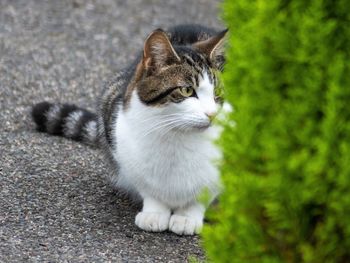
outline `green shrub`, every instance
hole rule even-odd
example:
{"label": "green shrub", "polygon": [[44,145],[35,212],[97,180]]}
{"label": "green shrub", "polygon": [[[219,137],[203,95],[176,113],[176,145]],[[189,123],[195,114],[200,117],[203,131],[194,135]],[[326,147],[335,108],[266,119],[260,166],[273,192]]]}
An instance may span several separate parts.
{"label": "green shrub", "polygon": [[223,77],[227,101],[234,105],[235,111],[227,117],[231,120],[224,126],[223,135],[219,142],[224,152],[224,157],[221,167],[225,190],[220,199],[220,206],[209,215],[215,223],[204,228],[203,235],[209,261],[220,262],[350,262],[350,0],[251,0],[226,0],[223,4],[224,19],[230,29],[229,44],[227,55],[228,62]]}

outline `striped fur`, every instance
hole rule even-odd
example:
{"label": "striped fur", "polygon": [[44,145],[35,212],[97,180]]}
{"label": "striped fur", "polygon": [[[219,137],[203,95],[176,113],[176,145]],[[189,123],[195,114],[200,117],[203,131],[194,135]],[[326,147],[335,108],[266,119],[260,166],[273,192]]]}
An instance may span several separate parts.
{"label": "striped fur", "polygon": [[32,116],[36,124],[39,131],[50,133],[48,134],[63,136],[77,141],[81,141],[87,144],[95,145],[97,140],[97,116],[94,114],[86,110],[70,104],[54,104],[47,102],[42,102],[35,105],[32,110]]}
{"label": "striped fur", "polygon": [[[217,72],[222,70],[224,61],[223,54],[223,41],[226,31],[219,32],[202,26],[186,26],[174,27],[166,32],[158,29],[151,33],[145,42],[143,50],[133,63],[115,76],[105,87],[98,102],[97,113],[95,114],[74,105],[44,102],[34,105],[32,115],[39,131],[62,136],[92,145],[98,145],[110,160],[113,168],[111,179],[112,183],[140,197],[144,203],[143,210],[136,216],[135,223],[142,229],[149,231],[162,231],[168,229],[178,234],[193,234],[199,231],[203,223],[204,207],[195,200],[203,190],[210,190],[213,199],[218,192],[219,187],[217,167],[211,161],[221,156],[212,141],[218,134],[217,128],[210,125],[220,106],[219,100],[215,97],[217,84]],[[191,95],[185,95],[184,90],[189,90]]]}

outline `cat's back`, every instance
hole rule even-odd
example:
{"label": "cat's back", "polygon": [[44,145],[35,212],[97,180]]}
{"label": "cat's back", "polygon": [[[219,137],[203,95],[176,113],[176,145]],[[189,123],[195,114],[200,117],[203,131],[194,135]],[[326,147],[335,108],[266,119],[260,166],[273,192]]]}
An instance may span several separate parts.
{"label": "cat's back", "polygon": [[135,63],[117,73],[104,85],[104,89],[98,101],[97,110],[98,108],[98,118],[99,126],[98,124],[100,142],[103,146],[109,148],[108,146],[111,146],[113,142],[113,127],[114,119],[117,114],[116,110],[119,108],[116,106],[122,102],[126,92],[127,87],[134,73]]}

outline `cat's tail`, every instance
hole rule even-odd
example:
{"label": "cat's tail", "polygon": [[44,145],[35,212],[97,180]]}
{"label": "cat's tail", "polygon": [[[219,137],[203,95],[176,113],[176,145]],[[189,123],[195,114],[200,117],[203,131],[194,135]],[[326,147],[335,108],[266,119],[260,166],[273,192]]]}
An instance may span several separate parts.
{"label": "cat's tail", "polygon": [[32,117],[36,124],[39,131],[49,133],[49,134],[61,136],[91,145],[97,145],[97,115],[86,110],[71,104],[63,104],[43,102],[35,104],[32,109]]}

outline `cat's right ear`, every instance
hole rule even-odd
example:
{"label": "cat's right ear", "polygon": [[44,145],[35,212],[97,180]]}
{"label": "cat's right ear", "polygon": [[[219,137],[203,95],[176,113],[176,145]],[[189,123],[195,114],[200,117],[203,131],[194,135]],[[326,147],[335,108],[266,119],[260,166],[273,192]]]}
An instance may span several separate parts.
{"label": "cat's right ear", "polygon": [[213,63],[218,69],[222,69],[225,60],[224,57],[225,45],[227,42],[227,35],[228,29],[226,29],[215,35],[205,40],[197,42],[193,44],[194,48],[202,53],[204,53]]}
{"label": "cat's right ear", "polygon": [[144,44],[143,57],[143,66],[147,69],[151,68],[155,69],[163,67],[180,61],[179,57],[166,34],[162,29],[157,29],[150,34],[147,38]]}

